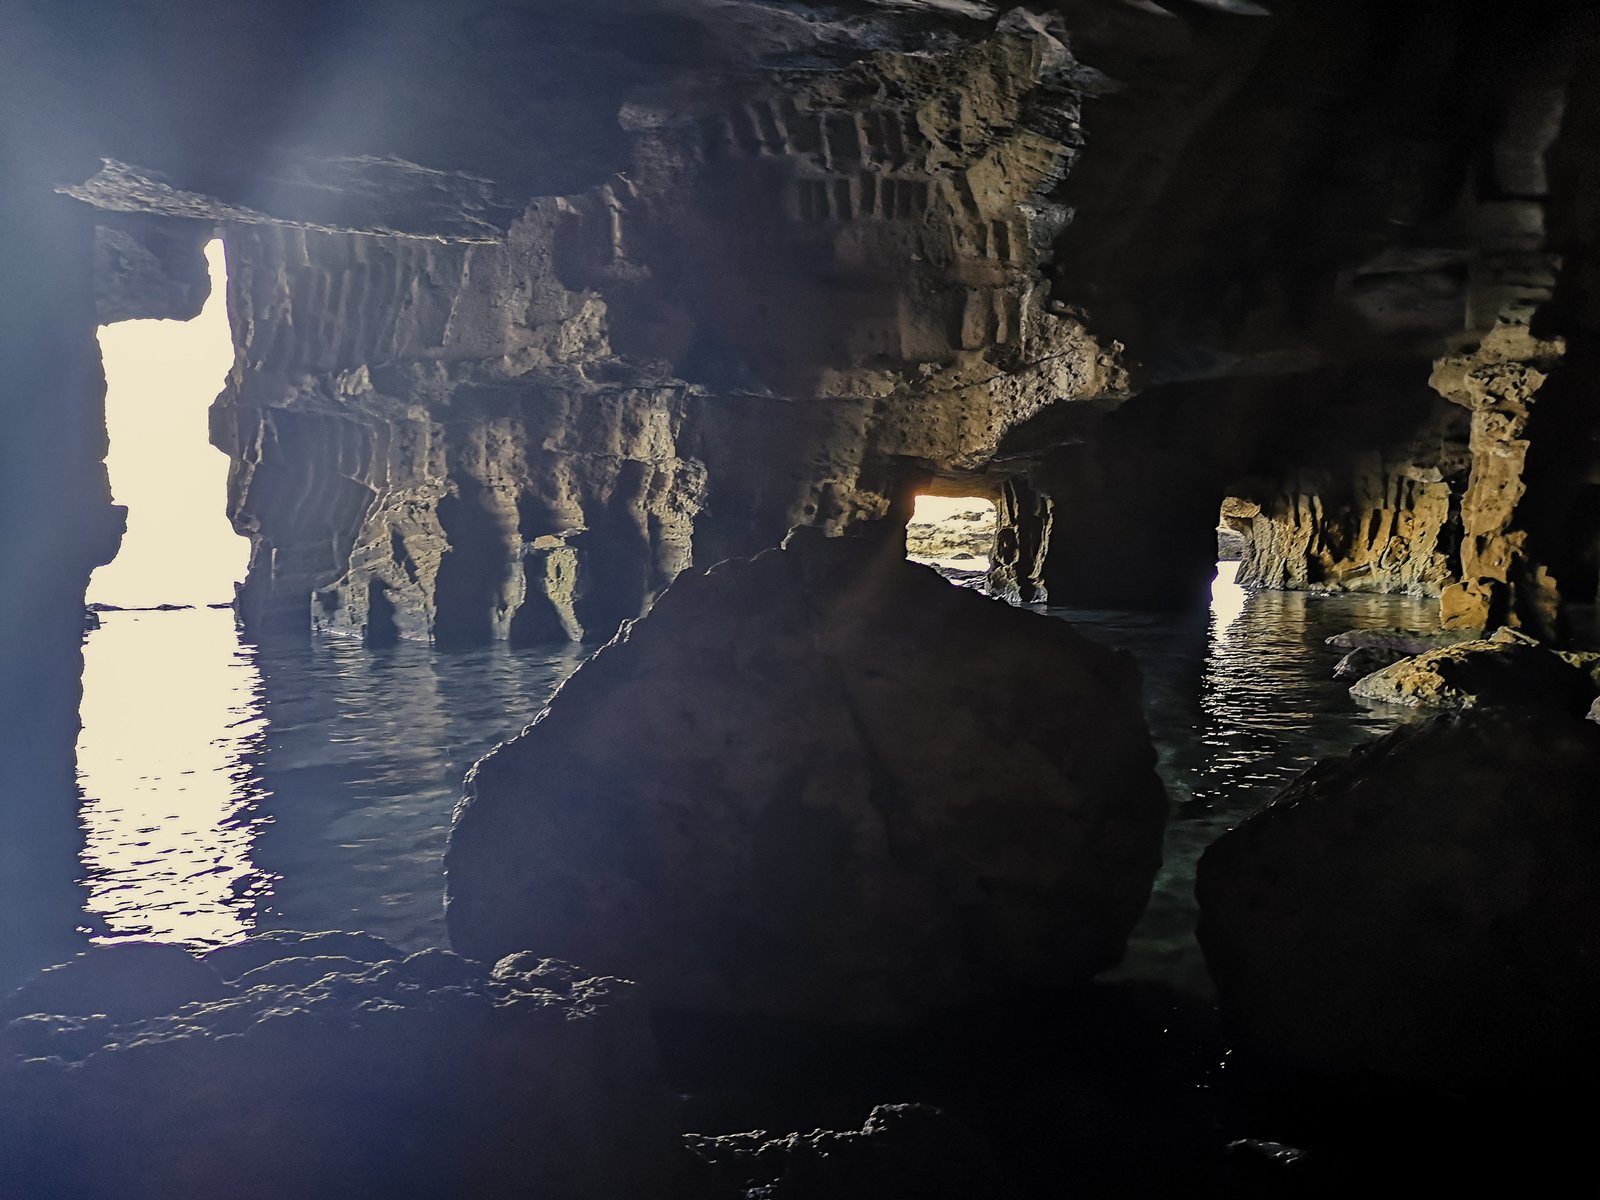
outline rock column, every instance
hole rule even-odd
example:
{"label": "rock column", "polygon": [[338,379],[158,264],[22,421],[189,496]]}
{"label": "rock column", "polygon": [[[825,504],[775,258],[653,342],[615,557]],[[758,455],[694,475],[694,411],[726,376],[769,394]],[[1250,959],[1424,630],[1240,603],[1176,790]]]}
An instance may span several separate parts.
{"label": "rock column", "polygon": [[1043,603],[1049,597],[1043,579],[1044,563],[1050,540],[1053,512],[1052,499],[1036,491],[1027,480],[1011,479],[1004,484],[996,500],[998,525],[987,587],[992,595],[1022,604]]}
{"label": "rock column", "polygon": [[1561,339],[1540,339],[1530,331],[1531,304],[1509,306],[1476,352],[1440,359],[1429,381],[1443,396],[1471,410],[1471,477],[1462,505],[1461,580],[1441,593],[1441,621],[1449,629],[1479,629],[1501,625],[1524,627],[1544,636],[1555,633],[1559,597],[1551,575],[1527,553],[1527,533],[1517,510],[1526,492],[1525,471],[1530,444],[1527,434],[1536,396],[1566,349]]}

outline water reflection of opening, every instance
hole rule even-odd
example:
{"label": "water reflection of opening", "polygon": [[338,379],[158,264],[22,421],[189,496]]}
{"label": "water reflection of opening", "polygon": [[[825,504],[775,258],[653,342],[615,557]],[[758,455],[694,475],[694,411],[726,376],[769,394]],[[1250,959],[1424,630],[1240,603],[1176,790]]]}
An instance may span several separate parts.
{"label": "water reflection of opening", "polygon": [[251,926],[258,901],[270,891],[272,881],[254,868],[249,854],[261,819],[256,814],[261,797],[254,773],[265,726],[260,679],[252,649],[241,644],[231,611],[201,609],[166,613],[110,613],[86,641],[82,725],[78,750],[89,911],[102,925],[101,941],[143,938],[199,944],[220,943],[243,936]]}
{"label": "water reflection of opening", "polygon": [[1249,596],[1248,590],[1235,582],[1241,565],[1239,561],[1223,561],[1217,563],[1217,574],[1212,581],[1210,607],[1213,637],[1221,642],[1232,636],[1234,623],[1243,615]]}

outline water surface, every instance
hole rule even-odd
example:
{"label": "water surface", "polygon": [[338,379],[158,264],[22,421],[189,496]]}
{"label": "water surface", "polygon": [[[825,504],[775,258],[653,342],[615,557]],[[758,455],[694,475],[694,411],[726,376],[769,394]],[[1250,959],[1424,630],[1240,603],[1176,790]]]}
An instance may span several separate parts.
{"label": "water surface", "polygon": [[1264,803],[1317,759],[1342,754],[1425,712],[1359,701],[1348,695],[1349,682],[1333,679],[1334,665],[1347,651],[1325,645],[1326,638],[1352,628],[1399,627],[1419,631],[1437,630],[1437,601],[1399,596],[1248,591],[1233,583],[1238,563],[1219,563],[1209,610],[1191,617],[1052,608],[1043,611],[1068,620],[1088,636],[1133,653],[1144,674],[1146,713],[1173,808],[1165,843],[1165,859],[1147,915],[1135,935],[1122,974],[1161,977],[1195,992],[1209,990],[1193,939],[1196,912],[1192,891],[1195,864],[1206,845]]}
{"label": "water surface", "polygon": [[[334,636],[259,645],[243,642],[227,609],[109,613],[88,637],[79,761],[89,922],[100,940],[151,938],[205,946],[235,940],[257,927],[365,929],[407,949],[444,944],[442,852],[462,778],[473,760],[529,723],[588,650],[566,644],[517,652],[501,646],[450,654],[412,643],[376,651]],[[1144,671],[1147,710],[1163,776],[1175,801],[1162,875],[1123,972],[1205,987],[1193,940],[1193,865],[1203,847],[1319,757],[1343,752],[1411,717],[1407,710],[1360,706],[1331,675],[1340,652],[1322,641],[1350,626],[1434,627],[1434,603],[1393,597],[1247,593],[1232,584],[1233,564],[1224,564],[1209,611],[1187,617],[1050,609],[1094,637],[1132,652]]]}
{"label": "water surface", "polygon": [[328,637],[255,646],[240,639],[231,611],[199,609],[173,612],[109,612],[87,637],[79,765],[89,915],[98,941],[149,938],[201,945],[237,940],[256,927],[365,929],[407,949],[444,944],[442,855],[453,805],[469,764],[531,721],[585,652],[568,644],[513,652],[503,646],[452,654],[413,644],[371,651],[352,640]]}

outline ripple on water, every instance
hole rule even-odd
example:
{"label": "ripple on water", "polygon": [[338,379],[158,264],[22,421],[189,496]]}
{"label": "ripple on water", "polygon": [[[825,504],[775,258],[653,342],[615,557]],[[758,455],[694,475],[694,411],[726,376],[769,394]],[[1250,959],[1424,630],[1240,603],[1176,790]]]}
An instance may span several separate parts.
{"label": "ripple on water", "polygon": [[1423,632],[1437,628],[1437,602],[1412,597],[1260,591],[1248,592],[1234,583],[1237,563],[1219,563],[1209,612],[1195,616],[1136,616],[1119,612],[1049,609],[1090,636],[1133,653],[1144,675],[1146,709],[1161,773],[1175,804],[1165,843],[1165,859],[1148,912],[1134,935],[1121,975],[1160,978],[1197,993],[1210,990],[1193,936],[1197,914],[1192,889],[1196,861],[1210,841],[1271,798],[1315,760],[1344,753],[1420,715],[1413,710],[1359,703],[1348,695],[1348,683],[1333,679],[1333,668],[1344,651],[1325,645],[1325,638],[1349,628],[1394,626]]}
{"label": "ripple on water", "polygon": [[530,722],[584,653],[569,645],[514,651],[501,646],[452,655],[414,644],[373,652],[348,639],[321,639],[254,645],[242,641],[228,610],[108,613],[87,639],[78,754],[88,919],[98,941],[146,938],[197,945],[227,943],[263,925],[366,929],[408,949],[444,944],[442,855],[453,803],[470,762]]}
{"label": "ripple on water", "polygon": [[[102,941],[142,937],[200,945],[236,940],[258,925],[366,929],[408,949],[444,944],[442,853],[462,776],[477,757],[530,722],[587,651],[568,645],[513,651],[501,646],[455,654],[409,644],[371,652],[352,640],[323,638],[254,645],[241,641],[228,610],[109,614],[87,638],[79,761],[89,918]],[[1180,616],[1050,609],[1096,639],[1131,651],[1141,665],[1158,767],[1174,800],[1164,867],[1122,972],[1206,988],[1194,942],[1193,870],[1202,848],[1317,759],[1344,752],[1412,717],[1408,710],[1360,706],[1331,674],[1339,655],[1323,639],[1350,626],[1435,627],[1433,602],[1397,597],[1245,592],[1232,583],[1234,564],[1223,564],[1209,613]]]}

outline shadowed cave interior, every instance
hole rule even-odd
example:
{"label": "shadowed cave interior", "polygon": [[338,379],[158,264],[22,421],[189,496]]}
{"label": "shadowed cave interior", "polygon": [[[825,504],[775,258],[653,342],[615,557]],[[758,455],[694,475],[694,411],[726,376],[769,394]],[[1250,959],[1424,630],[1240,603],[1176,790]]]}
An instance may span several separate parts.
{"label": "shadowed cave interior", "polygon": [[[1595,417],[1600,12],[1579,0],[1038,0],[611,0],[24,3],[1,13],[0,369],[8,426],[0,445],[0,653],[0,1191],[27,1197],[548,1197],[561,1200],[875,1200],[1077,1195],[1332,1196],[1367,1186],[1549,1188],[1578,1162],[1600,984],[1600,637],[1600,424]],[[121,363],[142,356],[146,389],[125,391]]]}

